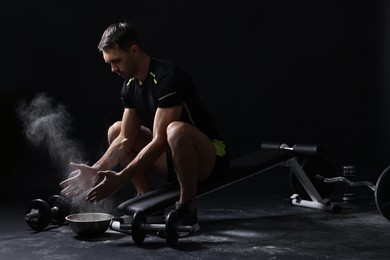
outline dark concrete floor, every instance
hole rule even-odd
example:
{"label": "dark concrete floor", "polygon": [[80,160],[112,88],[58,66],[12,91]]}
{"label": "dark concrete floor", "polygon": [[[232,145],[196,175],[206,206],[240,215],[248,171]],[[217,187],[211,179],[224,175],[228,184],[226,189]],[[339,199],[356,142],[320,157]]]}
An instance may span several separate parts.
{"label": "dark concrete floor", "polygon": [[344,204],[342,212],[337,214],[293,206],[289,204],[286,186],[266,194],[259,192],[264,187],[277,184],[277,177],[266,182],[260,175],[250,179],[197,199],[198,214],[201,230],[191,236],[179,239],[176,248],[169,247],[164,239],[157,237],[147,237],[143,245],[139,247],[135,246],[130,236],[110,230],[98,237],[85,239],[76,236],[67,224],[61,227],[50,225],[44,232],[33,232],[24,221],[24,209],[26,205],[19,203],[1,205],[0,222],[0,259],[132,259],[390,259],[390,223],[376,209],[373,194],[364,189],[358,190],[358,201],[352,204]]}

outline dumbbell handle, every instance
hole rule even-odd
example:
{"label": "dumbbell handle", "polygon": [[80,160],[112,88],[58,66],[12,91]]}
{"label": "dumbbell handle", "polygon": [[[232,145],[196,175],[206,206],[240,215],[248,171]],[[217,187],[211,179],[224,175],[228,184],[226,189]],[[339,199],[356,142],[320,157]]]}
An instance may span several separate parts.
{"label": "dumbbell handle", "polygon": [[[111,224],[111,228],[117,231],[131,231],[132,227],[132,224],[122,224],[117,221],[113,221]],[[165,230],[165,224],[141,224],[141,229],[149,231],[161,231]]]}
{"label": "dumbbell handle", "polygon": [[[118,222],[120,221],[113,221],[111,224],[111,228],[114,230],[121,232],[127,233],[128,231],[132,229],[132,224],[122,224]],[[163,231],[166,229],[166,225],[164,224],[142,224],[141,227],[143,230],[152,231]],[[186,232],[192,232],[195,230],[191,227],[193,226],[179,226],[181,225],[177,226],[177,231]]]}
{"label": "dumbbell handle", "polygon": [[349,186],[353,187],[362,186],[366,186],[375,192],[376,188],[376,186],[372,183],[368,181],[361,181],[353,182],[344,177],[339,176],[341,177],[326,178],[322,176],[317,174],[316,177],[317,180],[327,183],[342,182],[343,182]]}
{"label": "dumbbell handle", "polygon": [[[33,210],[31,212],[25,215],[25,220],[28,221],[35,219],[37,219],[41,217],[42,215],[38,212],[32,212]],[[59,210],[57,206],[53,206],[55,207],[51,208],[51,213],[53,214],[57,214]]]}
{"label": "dumbbell handle", "polygon": [[37,219],[41,217],[41,214],[39,213],[29,213],[25,215],[25,220],[28,221],[32,220],[33,219]]}
{"label": "dumbbell handle", "polygon": [[131,224],[122,224],[118,221],[113,221],[110,223],[110,227],[111,229],[122,233],[131,234]]}
{"label": "dumbbell handle", "polygon": [[51,208],[51,213],[54,215],[58,213],[59,212],[59,208],[56,206],[55,206]]}

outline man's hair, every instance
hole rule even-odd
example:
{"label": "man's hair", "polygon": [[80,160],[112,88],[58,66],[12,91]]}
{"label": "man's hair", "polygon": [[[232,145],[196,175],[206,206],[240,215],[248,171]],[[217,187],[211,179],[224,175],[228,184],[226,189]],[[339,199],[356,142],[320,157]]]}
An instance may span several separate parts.
{"label": "man's hair", "polygon": [[138,35],[133,26],[126,22],[121,22],[119,23],[114,23],[109,26],[104,32],[98,45],[98,49],[101,53],[104,49],[105,50],[118,47],[119,49],[126,50],[132,45],[137,44],[142,50],[142,47]]}

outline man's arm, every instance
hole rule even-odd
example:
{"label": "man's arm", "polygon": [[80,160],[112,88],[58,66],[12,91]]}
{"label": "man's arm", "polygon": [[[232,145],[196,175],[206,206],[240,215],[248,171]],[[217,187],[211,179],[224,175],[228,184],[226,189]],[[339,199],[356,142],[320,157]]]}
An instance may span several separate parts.
{"label": "man's arm", "polygon": [[138,154],[121,172],[117,173],[113,171],[102,171],[98,172],[100,176],[104,176],[104,179],[87,194],[86,201],[91,202],[97,202],[111,195],[120,189],[126,181],[130,180],[133,177],[149,168],[154,161],[166,150],[168,146],[166,130],[168,126],[171,122],[176,121],[180,118],[182,107],[180,106],[169,108],[158,108],[155,117],[152,141],[143,148]]}
{"label": "man's arm", "polygon": [[131,179],[135,175],[141,172],[143,172],[152,165],[153,162],[168,148],[167,135],[166,131],[169,124],[180,119],[181,114],[182,110],[182,106],[174,106],[176,107],[164,108],[158,108],[155,115],[152,141],[141,150],[132,162],[129,163],[119,174],[126,176],[126,179]]}
{"label": "man's arm", "polygon": [[118,136],[114,140],[104,154],[92,167],[98,170],[102,170],[111,169],[117,165],[124,160],[127,155],[133,150],[135,143],[138,138],[139,133],[141,125],[137,112],[133,109],[126,108],[123,114],[121,124],[121,130]]}
{"label": "man's arm", "polygon": [[68,196],[78,196],[80,195],[94,186],[99,177],[98,172],[102,170],[111,169],[124,159],[124,158],[133,147],[139,133],[140,125],[138,117],[134,109],[125,109],[121,123],[121,131],[117,138],[113,141],[105,153],[92,167],[84,164],[79,164],[71,163],[72,167],[78,170],[77,174],[61,182],[60,185],[62,188],[61,194]]}

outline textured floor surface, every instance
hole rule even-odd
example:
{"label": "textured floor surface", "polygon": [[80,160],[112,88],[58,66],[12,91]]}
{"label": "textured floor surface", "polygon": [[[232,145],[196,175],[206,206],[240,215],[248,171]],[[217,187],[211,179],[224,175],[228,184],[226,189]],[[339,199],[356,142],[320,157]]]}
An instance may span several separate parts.
{"label": "textured floor surface", "polygon": [[[159,259],[390,259],[390,221],[386,220],[376,209],[373,196],[368,193],[354,204],[344,204],[342,212],[337,214],[293,206],[289,204],[288,196],[277,194],[259,195],[254,192],[243,192],[243,188],[254,182],[250,181],[198,198],[197,205],[201,230],[191,236],[179,239],[175,248],[169,247],[164,239],[157,237],[147,237],[141,247],[135,246],[130,235],[120,233],[110,230],[98,237],[84,239],[75,235],[68,225],[58,226],[51,225],[42,232],[35,232],[28,227],[24,220],[24,203],[1,205],[0,226],[0,259]],[[262,181],[257,176],[253,181]]]}

